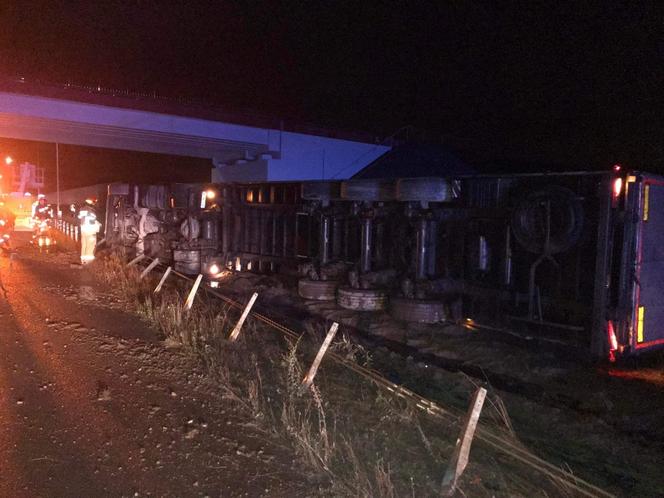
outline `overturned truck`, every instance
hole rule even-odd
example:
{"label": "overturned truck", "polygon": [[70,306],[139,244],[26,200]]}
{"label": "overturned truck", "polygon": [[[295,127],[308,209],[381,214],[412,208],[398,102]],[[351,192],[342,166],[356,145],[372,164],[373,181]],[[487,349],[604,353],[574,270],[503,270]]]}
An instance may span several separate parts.
{"label": "overturned truck", "polygon": [[298,291],[304,299],[335,300],[340,307],[366,312],[386,310],[399,320],[430,323],[446,321],[530,331],[531,336],[554,337],[599,358],[631,355],[664,346],[664,188],[664,178],[637,172],[586,172],[382,180],[351,179],[346,181],[155,185],[111,184],[108,189],[105,234],[108,243],[158,258],[187,274],[202,273],[214,281],[224,270],[300,274]]}

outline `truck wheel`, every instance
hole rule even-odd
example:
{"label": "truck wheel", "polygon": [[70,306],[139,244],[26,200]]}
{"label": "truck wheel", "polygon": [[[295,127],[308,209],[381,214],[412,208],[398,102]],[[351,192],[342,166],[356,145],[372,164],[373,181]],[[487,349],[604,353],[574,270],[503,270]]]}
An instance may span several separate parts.
{"label": "truck wheel", "polygon": [[396,196],[397,200],[414,202],[418,201],[435,202],[447,202],[451,200],[452,196],[450,184],[444,178],[405,178],[397,180],[396,189]]}
{"label": "truck wheel", "polygon": [[410,322],[426,323],[430,324],[439,322],[447,318],[447,314],[443,303],[439,301],[418,299],[398,298],[392,298],[390,301],[390,313],[394,319]]}
{"label": "truck wheel", "polygon": [[301,297],[308,300],[331,301],[335,300],[336,296],[336,290],[338,285],[338,281],[332,280],[313,280],[306,278],[298,280],[298,292]]}
{"label": "truck wheel", "polygon": [[356,180],[350,180],[342,182],[340,194],[342,199],[353,201],[374,201],[378,202],[391,201],[395,199],[395,185],[392,181],[368,179],[358,179]]}
{"label": "truck wheel", "polygon": [[539,254],[545,251],[547,231],[547,208],[550,214],[549,252],[553,254],[565,251],[577,243],[581,237],[584,225],[584,213],[582,203],[574,192],[564,187],[554,185],[530,193],[519,202],[512,213],[511,222],[512,231],[518,243],[530,252]]}
{"label": "truck wheel", "polygon": [[349,287],[343,287],[338,290],[337,304],[343,308],[360,311],[376,311],[385,309],[388,301],[388,295],[386,291],[381,289],[357,289]]}

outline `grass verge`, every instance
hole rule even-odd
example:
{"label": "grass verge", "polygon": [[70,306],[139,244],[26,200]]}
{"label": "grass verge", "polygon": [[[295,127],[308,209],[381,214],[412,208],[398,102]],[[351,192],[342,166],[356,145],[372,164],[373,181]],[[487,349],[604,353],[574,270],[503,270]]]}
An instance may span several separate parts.
{"label": "grass verge", "polygon": [[[300,384],[322,338],[323,330],[307,330],[298,341],[288,340],[263,324],[248,318],[238,342],[232,343],[225,340],[241,312],[200,292],[192,310],[185,311],[182,305],[187,289],[176,280],[159,294],[153,294],[154,281],[139,279],[140,269],[126,266],[120,257],[113,255],[97,263],[99,277],[120,290],[133,310],[160,330],[166,341],[183,345],[203,363],[207,372],[216,379],[223,396],[237,404],[257,426],[286,441],[298,456],[301,471],[311,483],[311,495],[361,497],[440,496],[442,479],[460,427],[456,424],[445,424],[375,386],[339,365],[324,361],[312,388],[303,393]],[[471,462],[460,480],[456,496],[571,496],[566,490],[476,444],[471,455]],[[371,361],[371,355],[345,338],[332,346],[337,353],[363,364]],[[497,396],[490,396],[484,412],[503,426],[505,434],[513,432],[505,408]],[[474,387],[469,380],[466,392],[469,398]]]}

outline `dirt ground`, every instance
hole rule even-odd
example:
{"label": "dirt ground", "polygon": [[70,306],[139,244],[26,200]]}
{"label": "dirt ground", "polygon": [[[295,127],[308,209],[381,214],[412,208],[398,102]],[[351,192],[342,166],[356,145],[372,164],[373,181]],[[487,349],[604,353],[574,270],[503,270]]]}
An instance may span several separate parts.
{"label": "dirt ground", "polygon": [[89,269],[70,268],[71,254],[42,255],[25,245],[27,234],[17,234],[18,255],[12,260],[0,257],[0,274],[5,290],[0,299],[0,496],[14,497],[101,496],[311,496],[313,491],[295,462],[292,451],[261,430],[222,396],[216,386],[203,374],[197,361],[180,349],[166,349],[154,331],[126,312],[112,293],[101,285]]}

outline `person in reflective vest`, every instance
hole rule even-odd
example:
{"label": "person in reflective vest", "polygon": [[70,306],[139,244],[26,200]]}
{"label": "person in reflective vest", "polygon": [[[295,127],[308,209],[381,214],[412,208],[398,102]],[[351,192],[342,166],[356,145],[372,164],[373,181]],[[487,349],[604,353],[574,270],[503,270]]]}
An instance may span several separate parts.
{"label": "person in reflective vest", "polygon": [[44,204],[46,202],[41,200],[46,198],[44,194],[38,194],[37,199],[32,203],[31,208],[31,218],[34,220],[36,217],[37,209],[40,205],[40,203]]}
{"label": "person in reflective vest", "polygon": [[97,241],[97,235],[101,226],[97,219],[94,207],[94,199],[86,199],[85,204],[80,210],[78,216],[80,223],[81,245],[81,264],[87,264],[94,260],[94,253]]}
{"label": "person in reflective vest", "polygon": [[43,194],[40,194],[38,200],[32,206],[32,215],[33,223],[37,223],[43,221],[49,220],[53,218],[53,211],[46,198]]}

